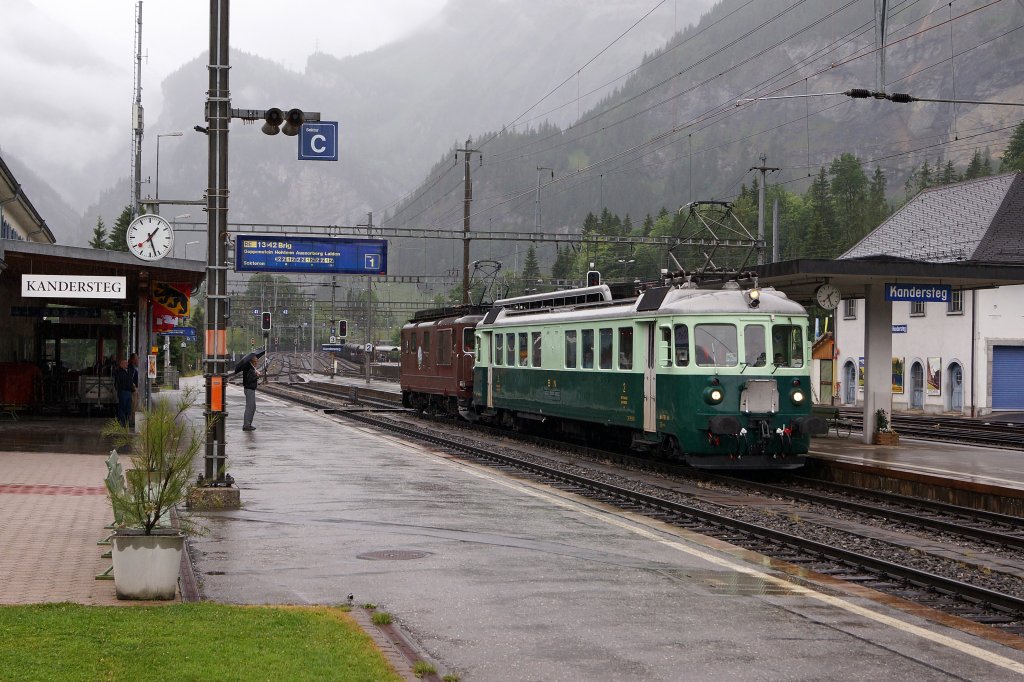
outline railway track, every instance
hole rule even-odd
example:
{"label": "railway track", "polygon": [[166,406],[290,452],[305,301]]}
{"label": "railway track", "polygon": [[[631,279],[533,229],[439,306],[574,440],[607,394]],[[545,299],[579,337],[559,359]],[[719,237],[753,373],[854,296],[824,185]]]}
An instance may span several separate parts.
{"label": "railway track", "polygon": [[[822,530],[803,519],[771,518],[760,513],[739,513],[735,508],[702,500],[699,493],[690,495],[629,476],[627,471],[581,465],[578,459],[570,463],[501,446],[468,442],[481,439],[477,431],[467,438],[386,417],[378,411],[397,412],[393,402],[348,409],[330,409],[330,405],[351,398],[335,386],[289,387],[294,399],[342,418],[353,420],[437,447],[450,454],[487,462],[553,486],[729,542],[806,569],[865,586],[1018,635],[1024,634],[1024,560],[1007,560],[1006,574],[993,581],[992,568],[949,557],[921,557],[921,550],[897,544],[878,549],[885,542],[850,531],[850,523]],[[1024,547],[1021,518],[994,519],[970,510],[931,510],[925,515],[915,500],[903,499],[904,511],[897,511],[892,498],[885,503],[845,500],[848,494],[802,491],[775,486],[766,488],[759,494],[784,497],[799,505],[813,505],[818,517],[828,517],[834,509],[897,522],[933,533],[969,538],[971,543],[991,543],[997,553],[1004,548],[1020,552]],[[750,489],[764,484],[731,480],[726,483]],[[779,523],[762,523],[764,517]]]}
{"label": "railway track", "polygon": [[[996,419],[974,419],[936,415],[923,415],[895,414],[892,419],[892,428],[901,434],[910,437],[933,440],[948,441],[1020,449],[1024,449],[1024,425],[1011,422],[1003,422]],[[861,410],[840,410],[841,417],[852,422],[854,429],[863,430],[863,416]]]}

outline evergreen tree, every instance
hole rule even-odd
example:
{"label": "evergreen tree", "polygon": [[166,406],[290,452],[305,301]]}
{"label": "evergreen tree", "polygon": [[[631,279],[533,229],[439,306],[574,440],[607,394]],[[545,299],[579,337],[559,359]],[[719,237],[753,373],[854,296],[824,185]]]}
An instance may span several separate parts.
{"label": "evergreen tree", "polygon": [[642,236],[649,237],[654,227],[654,220],[649,212],[645,216],[642,226]]}
{"label": "evergreen tree", "polygon": [[945,185],[951,184],[957,181],[957,176],[953,162],[949,159],[946,163],[938,177],[938,184]]}
{"label": "evergreen tree", "polygon": [[1006,149],[1003,154],[1000,169],[1001,172],[1024,171],[1024,120],[1022,120],[1015,129],[1010,141]]}
{"label": "evergreen tree", "polygon": [[524,262],[523,270],[521,276],[524,281],[536,283],[541,274],[537,257],[535,245],[531,244],[527,252]]}
{"label": "evergreen tree", "polygon": [[928,163],[927,159],[925,159],[917,175],[917,191],[919,192],[930,187],[934,184],[932,174],[932,170]]}
{"label": "evergreen tree", "polygon": [[916,166],[911,169],[911,170],[904,185],[905,195],[905,200],[909,202],[916,193],[918,180],[917,181],[918,171]]}
{"label": "evergreen tree", "polygon": [[887,177],[880,167],[876,166],[868,190],[866,218],[866,227],[868,232],[882,223],[889,215],[889,207],[886,195]]}
{"label": "evergreen tree", "polygon": [[568,245],[564,250],[556,247],[556,257],[552,267],[551,274],[552,279],[559,280],[564,280],[571,279],[573,274],[573,259],[572,248]]}
{"label": "evergreen tree", "polygon": [[964,173],[963,178],[965,180],[972,180],[981,177],[983,164],[981,155],[979,150],[976,149]]}
{"label": "evergreen tree", "polygon": [[829,173],[831,177],[830,190],[835,209],[833,221],[825,222],[823,227],[826,231],[825,238],[831,240],[836,246],[844,248],[854,243],[867,231],[865,222],[868,180],[862,169],[860,160],[852,154],[844,153],[830,164]]}
{"label": "evergreen tree", "polygon": [[128,251],[127,242],[127,231],[133,219],[133,212],[131,206],[125,206],[116,221],[107,240],[108,245],[107,248],[111,250],[124,251]]}
{"label": "evergreen tree", "polygon": [[984,177],[991,176],[993,172],[992,168],[990,148],[986,147],[983,159],[980,173],[980,177]]}
{"label": "evergreen tree", "polygon": [[835,241],[832,237],[832,227],[835,223],[832,194],[828,173],[822,166],[808,190],[806,198],[809,213],[806,240],[805,254],[813,257],[824,258],[829,258],[835,255]]}
{"label": "evergreen tree", "polygon": [[601,226],[599,218],[589,211],[584,220],[583,229],[583,234],[596,234],[601,233]]}
{"label": "evergreen tree", "polygon": [[90,248],[97,249],[107,249],[108,245],[106,229],[102,217],[97,217],[97,222],[93,232],[93,236],[89,243]]}

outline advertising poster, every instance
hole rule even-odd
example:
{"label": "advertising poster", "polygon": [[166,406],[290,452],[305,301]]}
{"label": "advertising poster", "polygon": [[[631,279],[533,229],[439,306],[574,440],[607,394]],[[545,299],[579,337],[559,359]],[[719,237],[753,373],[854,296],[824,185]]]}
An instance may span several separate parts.
{"label": "advertising poster", "polygon": [[149,354],[147,357],[147,377],[150,379],[156,379],[157,375],[157,355],[153,354]]}
{"label": "advertising poster", "polygon": [[891,392],[894,394],[904,394],[905,360],[901,357],[892,357],[891,381],[892,387]]}
{"label": "advertising poster", "polygon": [[864,358],[859,356],[858,363],[858,386],[863,389],[864,383]]}
{"label": "advertising poster", "polygon": [[930,396],[937,396],[941,395],[941,385],[942,381],[941,374],[941,357],[929,357],[927,360],[927,382],[926,393]]}

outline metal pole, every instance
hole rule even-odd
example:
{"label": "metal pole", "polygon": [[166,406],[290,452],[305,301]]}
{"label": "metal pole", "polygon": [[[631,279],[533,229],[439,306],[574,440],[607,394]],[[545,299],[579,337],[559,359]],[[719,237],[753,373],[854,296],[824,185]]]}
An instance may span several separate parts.
{"label": "metal pole", "polygon": [[472,187],[470,169],[470,158],[473,152],[479,153],[479,151],[470,148],[471,138],[467,138],[465,148],[455,151],[464,153],[464,211],[463,244],[462,283],[463,290],[462,303],[467,305],[470,299],[469,284],[470,242],[470,210],[472,198]]}
{"label": "metal pole", "polygon": [[765,166],[766,158],[766,154],[761,154],[760,158],[761,162],[761,166],[749,168],[752,170],[759,170],[761,178],[759,188],[758,215],[758,239],[759,245],[757,251],[757,262],[759,265],[764,264],[765,256],[765,218],[764,214],[765,208],[766,175],[768,171],[776,171],[781,170],[778,168]]}
{"label": "metal pole", "polygon": [[779,262],[780,258],[780,240],[779,231],[780,227],[779,222],[779,203],[777,198],[773,202],[773,239],[772,262]]}
{"label": "metal pole", "polygon": [[227,415],[225,400],[227,377],[226,303],[227,285],[225,238],[228,231],[227,213],[228,181],[228,137],[230,118],[229,61],[229,0],[210,0],[210,49],[209,86],[206,103],[208,125],[208,172],[207,209],[208,229],[207,279],[204,375],[206,386],[206,433],[204,476],[208,482],[226,485],[225,423]]}
{"label": "metal pole", "polygon": [[311,336],[310,359],[310,372],[311,374],[315,373],[315,367],[314,363],[315,359],[315,293],[313,298],[311,300]]}
{"label": "metal pole", "polygon": [[[367,281],[366,320],[366,344],[371,350],[365,354],[364,360],[365,372],[365,380],[368,385],[371,381],[371,374],[372,348],[373,344],[372,337],[372,277],[368,276]],[[368,231],[368,235],[372,235],[372,211],[368,215],[368,221],[367,225]]]}
{"label": "metal pole", "polygon": [[141,102],[142,26],[142,4],[141,0],[137,3],[136,30],[137,45],[136,54],[135,99],[133,110],[133,123],[135,139],[134,187],[133,204],[133,215],[138,216],[141,212],[140,206],[141,202],[141,179],[142,141],[144,129],[144,112]]}

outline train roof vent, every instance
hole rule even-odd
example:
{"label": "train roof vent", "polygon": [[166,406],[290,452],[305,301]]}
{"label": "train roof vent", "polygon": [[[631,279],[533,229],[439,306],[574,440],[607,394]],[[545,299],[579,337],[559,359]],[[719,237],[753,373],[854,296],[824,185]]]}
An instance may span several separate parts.
{"label": "train roof vent", "polygon": [[659,287],[649,289],[643,292],[637,304],[637,312],[655,311],[659,309],[666,296],[673,288],[669,286]]}

